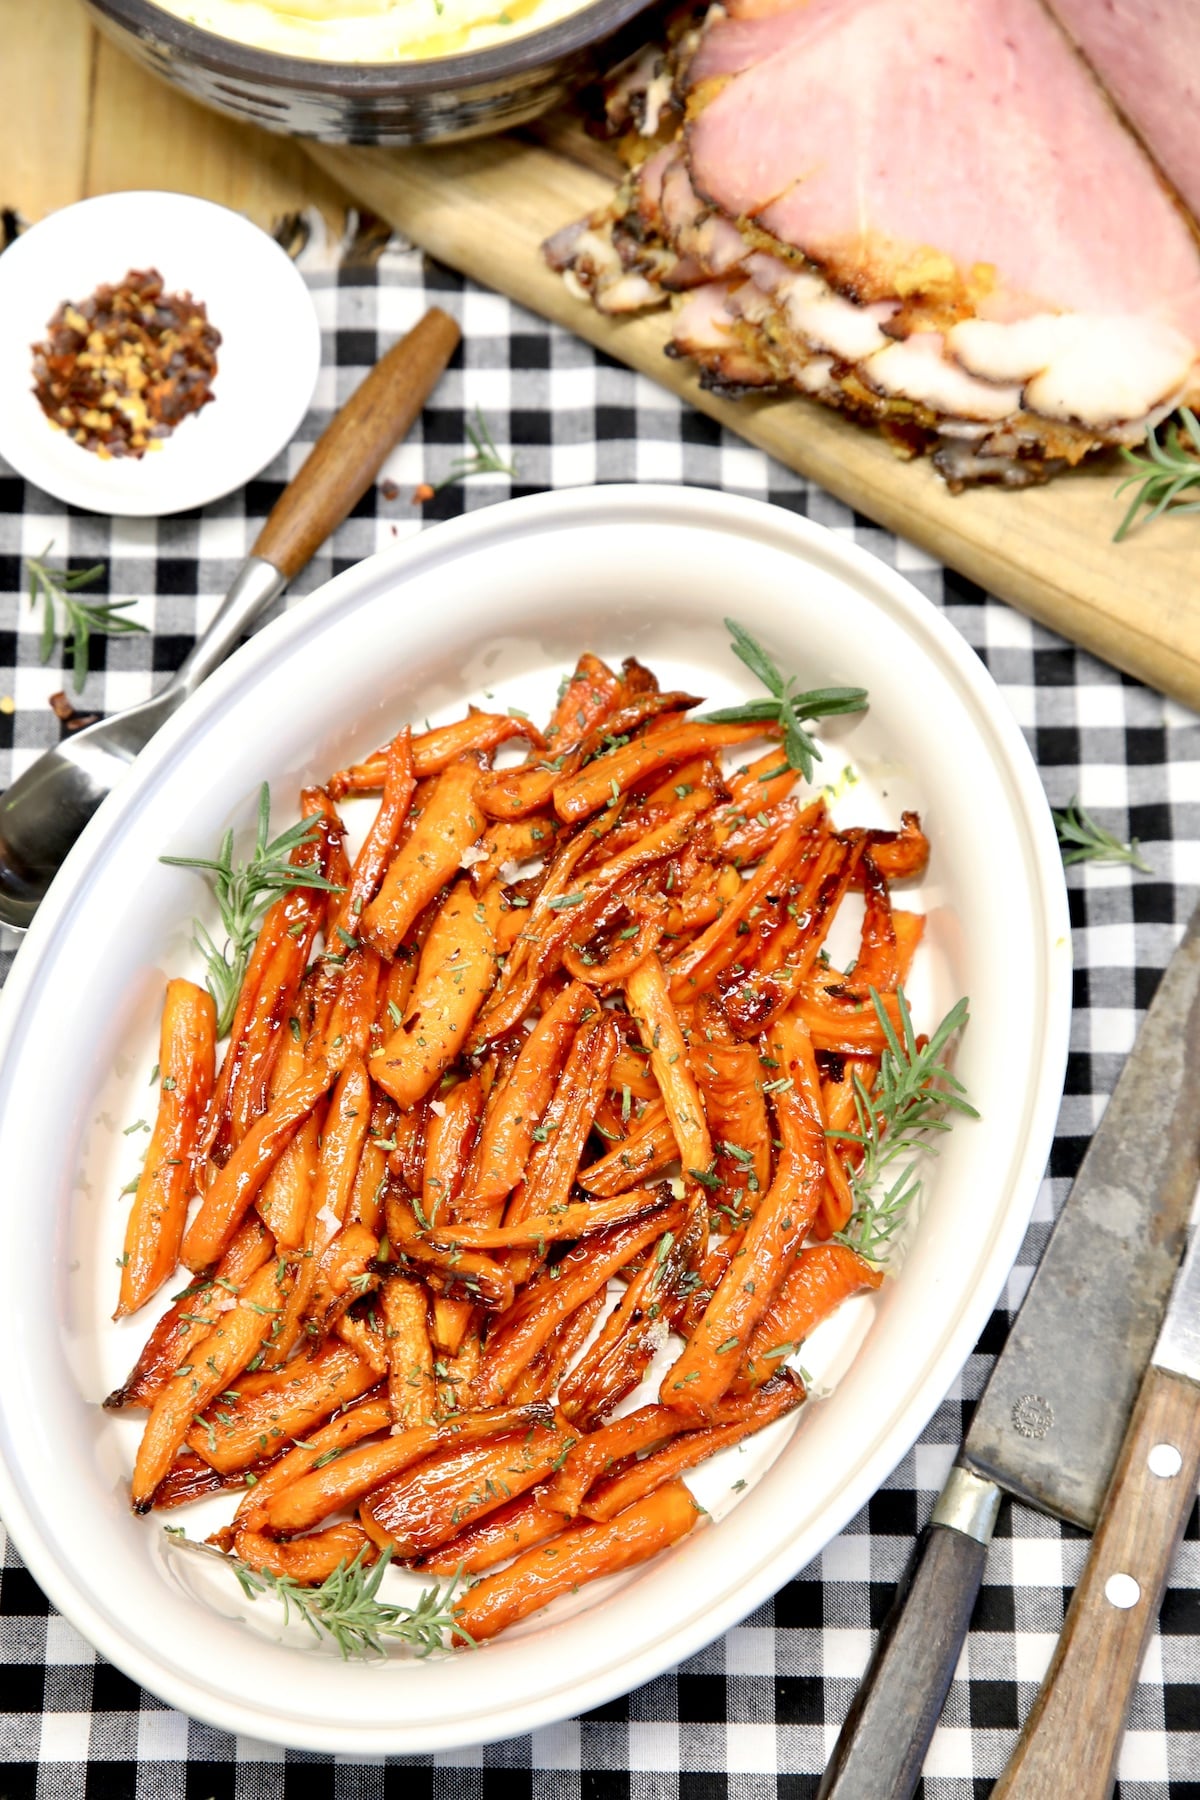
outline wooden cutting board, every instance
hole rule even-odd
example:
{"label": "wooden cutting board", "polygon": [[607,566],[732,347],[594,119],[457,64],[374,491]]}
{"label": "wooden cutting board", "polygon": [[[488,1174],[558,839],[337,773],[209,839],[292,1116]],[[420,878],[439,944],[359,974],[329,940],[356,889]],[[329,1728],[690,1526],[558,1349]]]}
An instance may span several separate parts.
{"label": "wooden cutting board", "polygon": [[1165,518],[1118,546],[1110,541],[1122,511],[1112,494],[1124,469],[1115,461],[1018,494],[983,488],[952,497],[927,461],[902,463],[879,436],[802,399],[723,401],[702,390],[686,364],[666,358],[667,313],[659,312],[621,320],[606,318],[572,297],[540,258],[539,244],[550,232],[606,201],[617,167],[615,160],[568,121],[557,120],[535,132],[416,152],[308,145],[319,167],[434,257],[565,327],[681,396],[728,428],[1073,641],[1200,710],[1200,521],[1192,516]]}

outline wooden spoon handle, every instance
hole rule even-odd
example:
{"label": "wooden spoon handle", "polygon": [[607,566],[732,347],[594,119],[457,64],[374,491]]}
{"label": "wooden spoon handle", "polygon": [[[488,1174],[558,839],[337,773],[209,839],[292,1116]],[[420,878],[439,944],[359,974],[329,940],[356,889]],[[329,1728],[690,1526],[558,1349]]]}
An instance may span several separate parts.
{"label": "wooden spoon handle", "polygon": [[992,1795],[998,1800],[1106,1800],[1112,1790],[1129,1704],[1172,1561],[1192,1504],[1200,1470],[1200,1388],[1181,1376],[1151,1367],[1142,1384],[1085,1569],[1072,1599],[1053,1659],[1011,1761]]}
{"label": "wooden spoon handle", "polygon": [[391,449],[409,430],[453,354],[461,335],[456,322],[438,308],[431,308],[416,326],[380,359],[323,432],[295,479],[290,483],[270,513],[251,553],[272,563],[288,580],[296,575],[367,490]]}

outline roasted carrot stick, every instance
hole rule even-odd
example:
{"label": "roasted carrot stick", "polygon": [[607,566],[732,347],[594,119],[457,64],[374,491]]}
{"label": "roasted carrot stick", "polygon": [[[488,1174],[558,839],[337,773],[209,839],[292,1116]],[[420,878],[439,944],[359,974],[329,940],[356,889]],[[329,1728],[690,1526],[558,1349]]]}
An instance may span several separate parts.
{"label": "roasted carrot stick", "polygon": [[625,988],[628,1007],[638,1026],[644,1046],[650,1051],[650,1062],[679,1148],[681,1160],[686,1171],[707,1173],[713,1161],[713,1149],[700,1094],[689,1066],[687,1046],[668,989],[663,967],[656,955],[650,954],[628,978]]}
{"label": "roasted carrot stick", "polygon": [[453,1446],[405,1470],[369,1495],[359,1513],[376,1543],[385,1538],[404,1559],[426,1554],[454,1536],[462,1528],[542,1482],[574,1444],[575,1437],[552,1417],[527,1428],[474,1446]]}
{"label": "roasted carrot stick", "polygon": [[802,1028],[791,1014],[778,1021],[769,1038],[770,1055],[793,1085],[772,1095],[782,1145],[772,1185],[746,1229],[742,1242],[681,1356],[664,1377],[658,1398],[695,1418],[704,1418],[732,1381],[758,1321],[781,1284],[788,1265],[808,1230],[822,1196],[826,1167],[824,1127],[805,1100],[800,1080],[802,1055],[811,1052]]}
{"label": "roasted carrot stick", "polygon": [[301,1076],[254,1126],[213,1182],[183,1240],[182,1260],[189,1269],[200,1270],[212,1262],[223,1252],[269,1173],[296,1130],[333,1082],[333,1072],[323,1065],[316,1065]]}
{"label": "roasted carrot stick", "polygon": [[481,904],[474,898],[468,881],[457,882],[432,928],[425,945],[405,1021],[371,1060],[371,1076],[402,1107],[411,1107],[426,1094],[459,1053],[469,1029],[495,979],[495,942]]}
{"label": "roasted carrot stick", "polygon": [[682,1207],[674,1203],[657,1206],[629,1224],[615,1227],[579,1245],[554,1266],[553,1271],[539,1275],[526,1289],[521,1300],[489,1340],[473,1392],[477,1404],[498,1405],[534,1356],[549,1339],[563,1319],[603,1287],[615,1272],[682,1219]]}
{"label": "roasted carrot stick", "polygon": [[460,1640],[480,1643],[584,1583],[640,1564],[686,1535],[698,1521],[700,1511],[684,1483],[672,1482],[606,1524],[572,1525],[550,1542],[526,1551],[507,1567],[481,1580],[454,1606]]}
{"label": "roasted carrot stick", "polygon": [[381,804],[356,859],[330,935],[331,941],[348,936],[356,937],[361,914],[372,899],[394,852],[399,833],[412,801],[416,786],[411,731],[406,725],[388,747]]}
{"label": "roasted carrot stick", "polygon": [[554,1087],[558,1071],[584,1011],[596,1009],[596,1000],[585,986],[572,982],[543,1013],[523,1046],[518,1060],[489,1103],[477,1149],[456,1212],[464,1221],[488,1222],[498,1215],[498,1203],[503,1201],[521,1178],[533,1139]]}
{"label": "roasted carrot stick", "polygon": [[774,1072],[762,1066],[756,1047],[735,1039],[721,1011],[711,996],[702,998],[689,1048],[689,1064],[699,1087],[716,1153],[716,1173],[727,1195],[732,1191],[739,1209],[751,1214],[769,1185],[771,1169],[770,1134],[764,1092]]}
{"label": "roasted carrot stick", "polygon": [[756,870],[742,885],[739,893],[702,934],[672,959],[667,971],[673,997],[680,999],[699,991],[708,984],[716,969],[724,966],[723,953],[730,939],[737,940],[738,926],[776,885],[796,858],[808,838],[803,826],[798,820],[785,830]]}
{"label": "roasted carrot stick", "polygon": [[[514,738],[526,738],[537,747],[545,747],[541,735],[529,722],[507,715],[488,714],[470,706],[466,717],[449,725],[431,729],[412,738],[411,748],[414,773],[420,780],[435,776],[470,750],[487,752]],[[335,800],[348,794],[381,790],[386,780],[389,745],[378,750],[362,762],[337,772],[326,782],[326,789]]]}
{"label": "roasted carrot stick", "polygon": [[680,1153],[663,1103],[659,1100],[650,1102],[641,1118],[631,1129],[628,1136],[615,1144],[607,1154],[586,1166],[578,1175],[578,1183],[591,1194],[607,1197],[641,1184],[667,1167]]}
{"label": "roasted carrot stick", "polygon": [[480,1126],[484,1103],[483,1087],[478,1073],[472,1073],[430,1102],[431,1117],[428,1125],[421,1189],[425,1215],[433,1226],[451,1218],[466,1175]]}
{"label": "roasted carrot stick", "polygon": [[238,1559],[254,1571],[290,1579],[304,1585],[320,1584],[340,1566],[347,1566],[360,1556],[366,1567],[377,1559],[378,1551],[361,1528],[351,1523],[338,1523],[320,1532],[285,1543],[279,1543],[244,1528],[236,1533],[233,1548]]}
{"label": "roasted carrot stick", "polygon": [[638,1217],[648,1209],[662,1204],[662,1196],[653,1189],[639,1188],[620,1193],[612,1198],[560,1204],[555,1211],[522,1217],[497,1227],[454,1225],[437,1230],[435,1241],[445,1247],[488,1251],[529,1246],[567,1240],[579,1240]]}
{"label": "roasted carrot stick", "polygon": [[828,1243],[804,1248],[796,1258],[784,1282],[753,1333],[736,1386],[757,1386],[770,1379],[784,1358],[793,1353],[816,1326],[850,1296],[864,1288],[877,1290],[883,1280],[883,1270],[868,1263],[847,1245]]}
{"label": "roasted carrot stick", "polygon": [[772,727],[759,725],[725,725],[697,722],[684,722],[606,753],[569,778],[559,780],[553,791],[554,808],[562,820],[573,823],[586,818],[609,803],[615,786],[619,794],[667,766],[683,762],[698,753],[705,754],[767,734]]}
{"label": "roasted carrot stick", "polygon": [[293,1483],[319,1463],[323,1466],[365,1439],[388,1431],[391,1423],[390,1407],[383,1395],[369,1395],[308,1435],[274,1463],[247,1488],[234,1517],[234,1524],[260,1530],[266,1521],[265,1505],[270,1496]]}
{"label": "roasted carrot stick", "polygon": [[335,1343],[312,1358],[300,1358],[266,1380],[242,1375],[237,1388],[224,1391],[199,1415],[184,1442],[220,1473],[241,1469],[269,1456],[375,1386],[377,1374],[349,1348]]}
{"label": "roasted carrot stick", "polygon": [[163,1285],[177,1266],[186,1217],[190,1165],[205,1110],[213,1090],[216,1040],[216,1009],[211,995],[185,979],[168,982],[160,1033],[158,1111],[126,1229],[116,1318],[137,1310]]}
{"label": "roasted carrot stick", "polygon": [[437,1412],[433,1354],[429,1334],[427,1297],[420,1283],[401,1276],[389,1276],[383,1284],[379,1297],[388,1357],[388,1394],[394,1423],[402,1428],[433,1422]]}
{"label": "roasted carrot stick", "polygon": [[546,1407],[502,1408],[483,1413],[461,1413],[441,1423],[412,1427],[379,1443],[358,1445],[322,1467],[314,1467],[300,1478],[268,1496],[264,1508],[264,1528],[273,1532],[293,1532],[306,1529],[335,1511],[352,1504],[405,1469],[446,1446],[466,1447],[512,1431],[525,1431],[547,1418]]}
{"label": "roasted carrot stick", "polygon": [[484,1571],[561,1532],[564,1525],[563,1514],[545,1507],[539,1491],[528,1493],[477,1519],[458,1534],[433,1551],[416,1565],[420,1571],[442,1575],[473,1574]]}
{"label": "roasted carrot stick", "polygon": [[193,1362],[179,1367],[154,1402],[138,1451],[132,1481],[132,1500],[135,1512],[148,1511],[156,1488],[185,1437],[194,1417],[235,1380],[264,1344],[279,1317],[293,1275],[289,1265],[273,1261],[252,1277],[232,1308],[221,1316],[215,1327],[197,1343]]}
{"label": "roasted carrot stick", "polygon": [[741,1417],[732,1422],[682,1434],[622,1472],[595,1483],[582,1502],[581,1511],[586,1517],[601,1521],[613,1518],[660,1487],[799,1406],[806,1397],[803,1382],[789,1370],[784,1370],[740,1404]]}
{"label": "roasted carrot stick", "polygon": [[360,934],[387,958],[393,956],[424,908],[459,869],[464,851],[475,843],[484,822],[472,795],[480,774],[479,756],[469,753],[447,767],[438,782],[415,827],[390,863],[378,894],[361,915]]}

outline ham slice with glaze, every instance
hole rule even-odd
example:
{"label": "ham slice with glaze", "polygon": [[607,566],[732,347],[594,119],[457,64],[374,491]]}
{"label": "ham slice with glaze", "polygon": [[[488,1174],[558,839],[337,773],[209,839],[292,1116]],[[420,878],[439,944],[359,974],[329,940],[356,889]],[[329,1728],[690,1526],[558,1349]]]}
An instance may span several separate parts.
{"label": "ham slice with glaze", "polygon": [[[675,111],[654,107],[660,147],[638,164],[606,214],[587,222],[588,260],[553,239],[547,253],[605,310],[624,310],[638,282],[639,305],[678,294],[674,351],[696,357],[713,385],[790,387],[883,425],[905,448],[935,450],[945,473],[1035,479],[1105,443],[1129,442],[1200,388],[1200,251],[1192,222],[1043,0],[731,0],[674,45]],[[1169,0],[1052,0],[1086,50],[1101,17],[1170,12],[1200,41],[1200,6],[1194,24]],[[1119,98],[1148,143],[1167,138],[1153,105],[1153,80],[1138,64]],[[1120,37],[1115,23],[1096,55],[1101,63]],[[1182,194],[1190,168],[1172,176]]]}

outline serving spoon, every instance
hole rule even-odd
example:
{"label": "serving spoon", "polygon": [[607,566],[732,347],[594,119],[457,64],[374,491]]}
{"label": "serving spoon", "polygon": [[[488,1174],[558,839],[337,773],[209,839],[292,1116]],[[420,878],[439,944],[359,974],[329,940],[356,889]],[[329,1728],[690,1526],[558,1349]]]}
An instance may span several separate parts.
{"label": "serving spoon", "polygon": [[85,728],[39,757],[0,798],[0,924],[24,933],[74,841],[149,739],[236,645],[248,626],[285,588],[368,489],[389,451],[409,430],[460,341],[459,327],[443,310],[434,307],[373,368],[318,439],[300,471],[275,504],[217,612],[170,683],[152,699]]}

